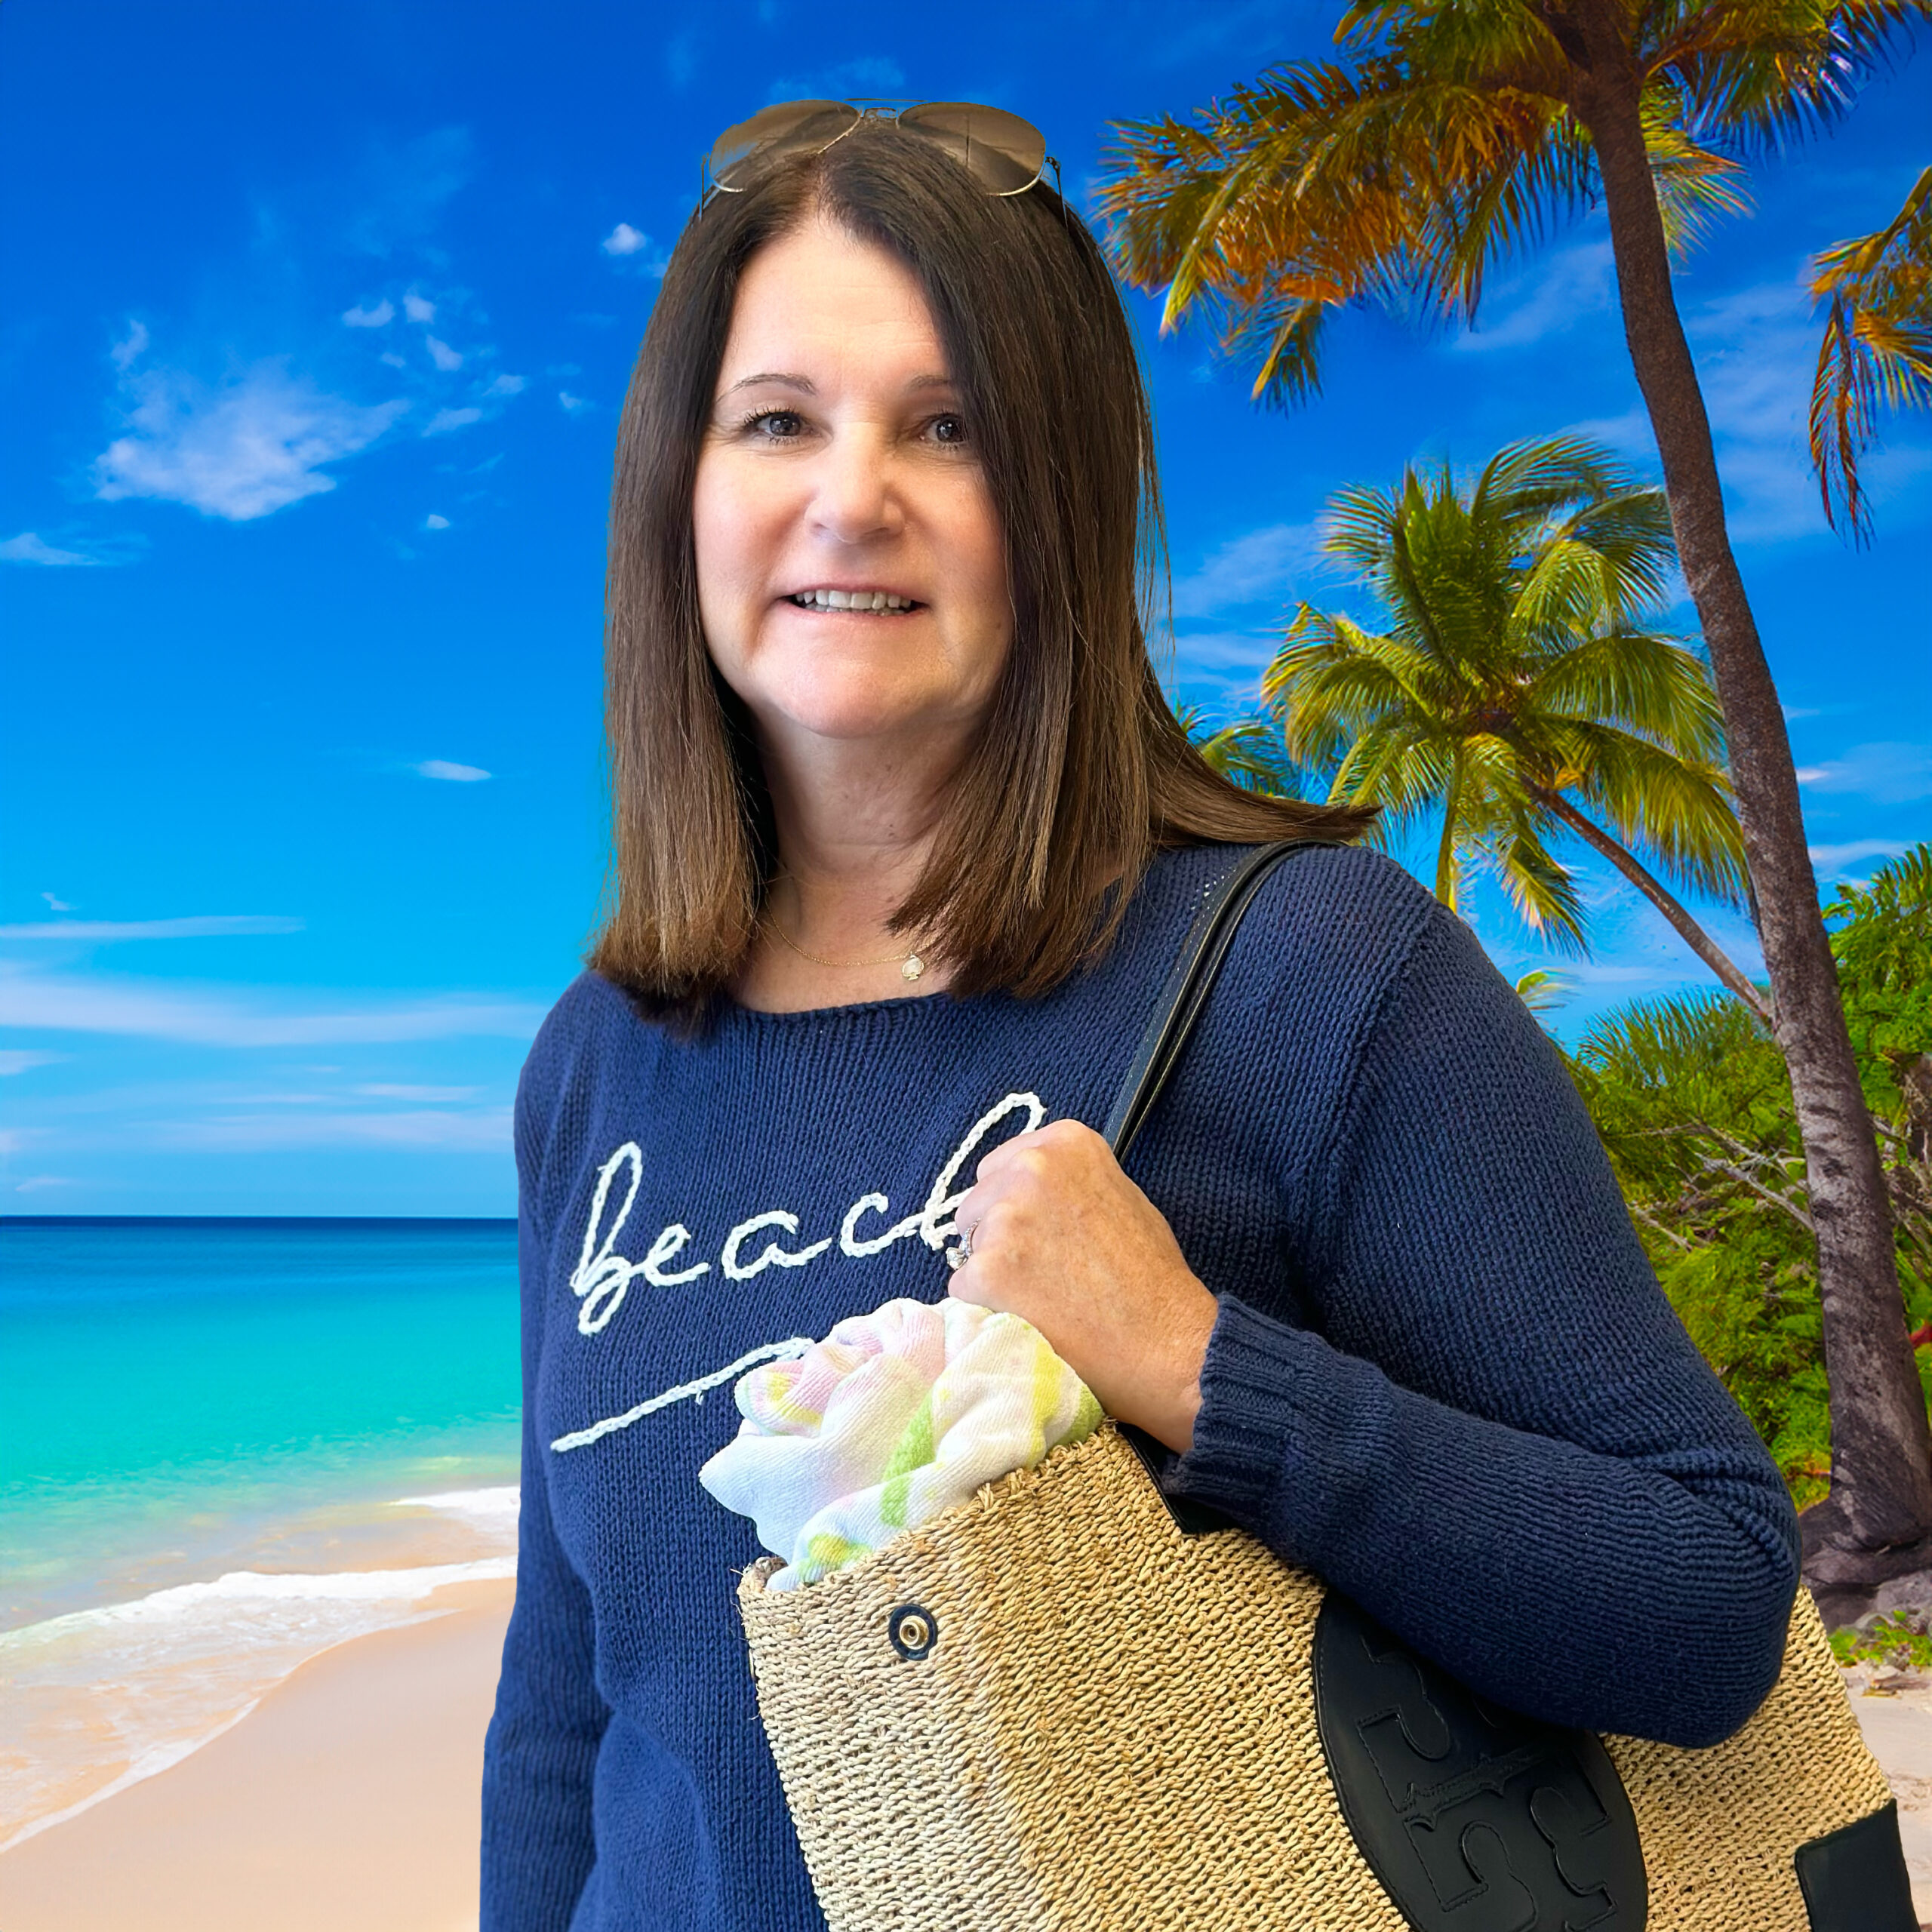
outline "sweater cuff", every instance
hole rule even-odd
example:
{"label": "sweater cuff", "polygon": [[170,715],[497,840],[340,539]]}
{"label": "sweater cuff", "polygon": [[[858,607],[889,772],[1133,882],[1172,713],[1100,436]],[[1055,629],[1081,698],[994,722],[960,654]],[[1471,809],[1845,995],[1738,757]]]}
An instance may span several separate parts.
{"label": "sweater cuff", "polygon": [[1223,1296],[1201,1369],[1201,1404],[1195,1420],[1192,1445],[1171,1468],[1168,1486],[1251,1522],[1278,1489],[1281,1463],[1291,1439],[1300,1371],[1297,1360],[1307,1338],[1231,1297]]}

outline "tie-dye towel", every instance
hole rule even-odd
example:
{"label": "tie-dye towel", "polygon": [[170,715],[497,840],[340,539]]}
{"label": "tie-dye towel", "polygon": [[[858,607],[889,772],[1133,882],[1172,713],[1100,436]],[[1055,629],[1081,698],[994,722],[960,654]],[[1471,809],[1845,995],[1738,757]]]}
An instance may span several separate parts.
{"label": "tie-dye towel", "polygon": [[864,1555],[903,1531],[972,1497],[983,1485],[1039,1462],[1049,1449],[1089,1435],[1103,1416],[1097,1399],[1028,1321],[949,1299],[934,1305],[903,1298],[842,1321],[801,1358],[766,1364],[748,1372],[734,1387],[743,1420],[737,1436],[700,1469],[700,1482],[721,1504],[754,1519],[761,1543],[788,1561],[768,1580],[771,1589],[795,1589]]}

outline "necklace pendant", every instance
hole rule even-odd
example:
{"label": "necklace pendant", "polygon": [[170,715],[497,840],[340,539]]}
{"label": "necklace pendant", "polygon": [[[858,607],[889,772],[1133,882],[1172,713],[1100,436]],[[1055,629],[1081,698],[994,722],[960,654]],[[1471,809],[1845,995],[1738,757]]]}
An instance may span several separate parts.
{"label": "necklace pendant", "polygon": [[902,977],[909,983],[918,980],[924,971],[924,962],[915,952],[905,958],[901,968]]}

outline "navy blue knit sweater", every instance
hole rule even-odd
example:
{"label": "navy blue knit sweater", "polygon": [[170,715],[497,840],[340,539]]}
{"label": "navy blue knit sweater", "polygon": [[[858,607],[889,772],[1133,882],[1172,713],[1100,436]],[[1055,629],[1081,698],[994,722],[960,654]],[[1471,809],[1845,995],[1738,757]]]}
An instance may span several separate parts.
{"label": "navy blue knit sweater", "polygon": [[[1559,1721],[1701,1746],[1740,1726],[1774,1678],[1795,1580],[1795,1522],[1776,1469],[1673,1317],[1638,1247],[1589,1121],[1555,1053],[1463,927],[1392,864],[1362,851],[1312,850],[1291,858],[1253,906],[1183,1064],[1128,1161],[1220,1303],[1193,1446],[1171,1478],[1340,1587],[1407,1641],[1496,1700]],[[726,1370],[755,1352],[900,1296],[943,1297],[942,1230],[981,1152],[1042,1116],[1101,1122],[1204,884],[1229,862],[1226,848],[1192,848],[1156,862],[1103,963],[1039,1000],[935,996],[780,1015],[731,1008],[695,1039],[645,1023],[610,985],[586,975],[564,996],[531,1051],[518,1102],[525,1387],[521,1566],[485,1773],[483,1932],[686,1927],[797,1932],[822,1925],[758,1721],[735,1608],[735,1574],[758,1554],[750,1527],[702,1492],[695,1472],[736,1428]],[[565,1450],[556,1441],[626,1416],[624,1425]]]}

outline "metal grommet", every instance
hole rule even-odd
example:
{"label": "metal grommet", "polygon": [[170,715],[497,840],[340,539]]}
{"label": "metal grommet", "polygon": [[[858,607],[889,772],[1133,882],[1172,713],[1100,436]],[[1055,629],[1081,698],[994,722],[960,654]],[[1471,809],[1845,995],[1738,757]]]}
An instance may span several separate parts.
{"label": "metal grommet", "polygon": [[894,1647],[901,1657],[910,1661],[924,1660],[936,1646],[939,1635],[937,1620],[929,1611],[918,1604],[905,1604],[891,1612],[888,1620],[888,1634]]}

